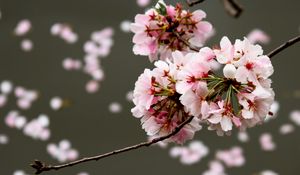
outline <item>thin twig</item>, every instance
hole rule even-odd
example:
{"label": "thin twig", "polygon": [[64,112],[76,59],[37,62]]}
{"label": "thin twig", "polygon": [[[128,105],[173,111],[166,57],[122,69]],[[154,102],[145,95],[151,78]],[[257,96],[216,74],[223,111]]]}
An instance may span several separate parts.
{"label": "thin twig", "polygon": [[193,117],[194,116],[190,116],[189,118],[179,125],[169,134],[168,135],[153,139],[153,140],[146,142],[144,142],[131,146],[116,150],[110,152],[95,156],[83,158],[75,161],[64,164],[58,165],[48,165],[38,160],[35,160],[33,164],[31,164],[31,168],[32,167],[36,170],[35,174],[39,174],[45,171],[58,170],[64,168],[69,167],[86,162],[91,161],[97,161],[106,157],[108,157],[119,154],[125,152],[137,149],[143,147],[147,147],[152,145],[156,143],[167,139],[177,134],[184,126],[192,121]]}
{"label": "thin twig", "polygon": [[243,7],[235,0],[222,0],[224,7],[227,13],[232,16],[236,18],[238,18],[241,14],[243,11]]}
{"label": "thin twig", "polygon": [[297,36],[284,43],[275,49],[271,51],[271,52],[266,55],[270,58],[281,52],[283,50],[287,48],[300,41],[300,35]]}
{"label": "thin twig", "polygon": [[[243,7],[235,0],[222,0],[224,8],[227,12],[230,15],[236,18],[238,18],[241,14],[243,11]],[[187,5],[190,7],[194,6],[195,5],[199,4],[205,1],[206,0],[186,0]]]}
{"label": "thin twig", "polygon": [[187,3],[189,7],[191,7],[197,4],[204,2],[206,0],[195,0],[197,1],[193,0],[195,1],[187,0],[186,0],[186,4]]}

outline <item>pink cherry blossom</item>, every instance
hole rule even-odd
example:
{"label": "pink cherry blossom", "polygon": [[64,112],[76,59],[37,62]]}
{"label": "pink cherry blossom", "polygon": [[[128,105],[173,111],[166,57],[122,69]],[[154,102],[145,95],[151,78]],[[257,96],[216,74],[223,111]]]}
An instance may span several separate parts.
{"label": "pink cherry blossom", "polygon": [[223,73],[226,78],[229,78],[234,79],[236,74],[237,69],[236,68],[233,64],[226,64],[223,69]]}
{"label": "pink cherry blossom", "polygon": [[23,116],[20,115],[18,111],[11,111],[6,115],[5,119],[5,123],[8,127],[13,128],[22,129],[25,125],[27,123],[27,119]]}
{"label": "pink cherry blossom", "polygon": [[186,164],[189,165],[194,164],[198,162],[204,157],[208,155],[209,151],[209,149],[200,141],[194,141],[190,143],[189,146],[185,147],[184,146],[180,147],[173,147],[170,151],[170,155],[175,158],[178,157],[180,157],[180,161],[182,164]]}
{"label": "pink cherry blossom", "polygon": [[216,153],[216,158],[221,161],[228,167],[239,167],[244,165],[245,163],[245,157],[244,157],[242,148],[238,147],[232,147],[232,148],[228,150],[218,151]]}
{"label": "pink cherry blossom", "polygon": [[72,161],[78,158],[79,154],[77,150],[72,148],[71,149],[71,144],[69,140],[61,140],[58,145],[51,143],[47,145],[47,151],[52,157],[56,159],[60,162]]}
{"label": "pink cherry blossom", "polygon": [[56,24],[53,24],[50,30],[50,33],[55,36],[60,34],[61,31],[63,27],[63,25],[59,23],[54,23]]}
{"label": "pink cherry blossom", "polygon": [[59,32],[61,32],[60,34],[61,38],[65,40],[66,42],[71,44],[76,42],[78,39],[78,35],[71,30],[71,28],[67,27],[63,27],[63,29]]}
{"label": "pink cherry blossom", "polygon": [[17,102],[18,107],[22,109],[29,109],[31,107],[31,103],[30,100],[29,100],[25,98],[21,98],[23,99],[18,99]]}
{"label": "pink cherry blossom", "polygon": [[[180,98],[181,103],[186,107],[186,110],[196,117],[200,117],[200,115],[205,108],[208,108],[208,105],[206,101],[205,102],[205,98],[208,94],[208,91],[207,84],[203,82],[204,83],[199,83],[197,87],[194,91],[192,90],[191,89],[184,93]],[[203,115],[202,118],[204,117]]]}
{"label": "pink cherry blossom", "polygon": [[294,132],[295,128],[292,124],[284,124],[280,126],[279,130],[280,134],[284,135],[289,134],[293,132]]}
{"label": "pink cherry blossom", "polygon": [[38,116],[38,118],[32,120],[25,125],[23,130],[24,134],[34,139],[45,141],[49,139],[50,137],[50,130],[48,129],[49,123],[50,123],[47,115],[42,114]]}
{"label": "pink cherry blossom", "polygon": [[78,70],[82,67],[82,63],[78,60],[70,58],[66,58],[64,59],[62,64],[64,69],[67,70]]}
{"label": "pink cherry blossom", "polygon": [[26,171],[20,170],[15,170],[13,173],[13,175],[30,175],[24,172]]}
{"label": "pink cherry blossom", "polygon": [[272,119],[276,118],[278,114],[278,112],[280,108],[280,106],[278,101],[274,101],[271,106],[270,109],[269,114],[268,114],[266,119],[264,120],[267,122]]}
{"label": "pink cherry blossom", "polygon": [[9,137],[8,136],[4,134],[0,134],[0,145],[4,145],[8,144],[9,140]]}
{"label": "pink cherry blossom", "polygon": [[121,31],[126,32],[124,33],[129,33],[130,31],[130,26],[132,22],[128,20],[125,20],[120,23],[120,27]]}
{"label": "pink cherry blossom", "polygon": [[274,95],[273,91],[270,91],[271,94],[269,96],[267,93],[263,93],[268,95],[264,97],[261,95],[255,95],[254,93],[248,94],[249,93],[244,93],[238,94],[239,102],[243,107],[242,112],[242,117],[247,120],[245,120],[245,124],[250,127],[252,127],[256,125],[257,124],[264,122],[264,121],[269,113],[270,112],[270,108],[274,100]]}
{"label": "pink cherry blossom", "polygon": [[21,49],[26,52],[28,52],[32,50],[34,45],[33,46],[33,42],[32,41],[28,39],[25,39],[21,41]]}
{"label": "pink cherry blossom", "polygon": [[227,133],[231,131],[233,127],[233,122],[238,128],[241,124],[240,125],[240,120],[231,113],[231,109],[232,110],[230,106],[227,106],[224,101],[220,101],[217,103],[211,103],[210,105],[210,109],[209,113],[212,115],[206,119],[206,120],[212,124],[210,128],[211,129],[216,129],[218,135],[223,135],[222,132],[223,130],[226,134]]}
{"label": "pink cherry blossom", "polygon": [[150,5],[148,4],[152,1],[150,0],[137,0],[137,4],[141,7],[146,7],[148,5]]}
{"label": "pink cherry blossom", "polygon": [[229,64],[230,66],[226,65],[224,70],[225,76],[231,76],[228,78],[235,78],[238,82],[245,83],[250,82],[256,85],[260,85],[260,79],[264,80],[271,76],[273,72],[273,67],[270,60],[267,56],[263,55],[263,51],[259,45],[255,45],[251,44],[247,38],[244,38],[244,40],[237,40],[233,46],[230,41],[227,37],[223,37],[220,44],[221,49],[215,49],[216,59],[222,64]]}
{"label": "pink cherry blossom", "polygon": [[208,78],[208,73],[211,69],[208,65],[206,59],[205,61],[205,57],[202,56],[202,54],[193,53],[189,53],[183,58],[188,59],[188,62],[184,65],[183,66],[178,73],[177,77],[179,80],[177,84],[176,83],[176,88],[179,93],[183,94],[187,91],[190,90],[194,91],[198,85],[200,83],[207,82],[203,79]]}
{"label": "pink cherry blossom", "polygon": [[94,93],[98,91],[99,89],[99,82],[98,82],[94,80],[89,80],[91,81],[87,82],[86,87],[86,91],[89,93]]}
{"label": "pink cherry blossom", "polygon": [[204,175],[226,175],[224,165],[223,167],[222,163],[216,160],[212,161],[209,164],[209,170],[208,170],[201,174]]}
{"label": "pink cherry blossom", "polygon": [[87,41],[84,46],[84,48],[85,52],[89,54],[94,55],[101,57],[107,57],[110,52],[112,45],[113,47],[113,42],[112,38],[114,34],[114,30],[112,28],[108,27],[98,31],[94,31],[91,35],[91,40]]}
{"label": "pink cherry blossom", "polygon": [[268,133],[264,133],[260,136],[259,140],[260,144],[262,150],[267,151],[274,151],[276,148],[276,144],[273,142],[272,135]]}
{"label": "pink cherry blossom", "polygon": [[2,93],[5,94],[10,94],[13,90],[13,86],[12,82],[8,81],[9,80],[5,80],[1,82],[0,88]]}
{"label": "pink cherry blossom", "polygon": [[0,94],[0,108],[5,106],[7,102],[7,100],[8,100],[6,95],[2,94]]}
{"label": "pink cherry blossom", "polygon": [[279,175],[279,174],[271,170],[263,170],[263,171],[258,174],[260,175]]}
{"label": "pink cherry blossom", "polygon": [[[144,73],[140,75],[136,83],[135,84],[135,88],[133,94],[133,101],[136,106],[132,110],[133,115],[138,118],[141,118],[142,128],[146,131],[148,135],[154,137],[158,137],[169,133],[189,116],[189,114],[185,112],[184,107],[180,102],[180,95],[176,91],[175,85],[176,81],[174,76],[172,68],[176,67],[169,62],[157,61],[155,64],[156,68],[152,70],[148,69],[145,69]],[[197,118],[194,118],[191,123],[187,124],[181,129],[179,133],[172,137],[170,140],[175,142],[182,143],[186,140],[191,139],[193,136],[195,131],[199,130],[201,128],[199,122]]]}
{"label": "pink cherry blossom", "polygon": [[157,5],[149,10],[144,14],[138,14],[135,18],[135,22],[131,26],[131,31],[135,34],[133,38],[134,45],[133,52],[137,55],[142,55],[149,56],[150,62],[158,59],[165,60],[170,57],[172,51],[178,50],[185,52],[190,50],[186,43],[189,42],[197,47],[201,47],[209,36],[212,31],[212,25],[208,22],[201,20],[207,16],[202,10],[197,10],[192,13],[182,9],[182,6],[179,4],[175,7],[171,5],[166,5],[163,1],[159,1]]}
{"label": "pink cherry blossom", "polygon": [[239,141],[244,143],[249,141],[249,136],[247,132],[245,131],[242,131],[238,132],[238,133],[237,137],[238,135],[238,139]]}
{"label": "pink cherry blossom", "polygon": [[15,89],[15,95],[17,98],[17,103],[18,107],[25,110],[30,108],[32,104],[36,99],[37,101],[38,96],[38,92],[34,90],[25,89],[24,87],[18,86]]}
{"label": "pink cherry blossom", "polygon": [[77,42],[78,38],[78,36],[72,29],[69,25],[61,23],[56,23],[51,27],[50,31],[53,36],[57,36],[59,37],[69,44],[73,44]]}
{"label": "pink cherry blossom", "polygon": [[[274,100],[275,93],[271,87],[271,81],[270,76],[273,72],[273,67],[268,57],[263,55],[263,51],[260,46],[251,44],[246,38],[243,40],[236,40],[233,45],[227,37],[223,37],[220,44],[221,48],[213,50],[206,47],[199,50],[199,52],[187,53],[176,51],[171,53],[165,61],[161,60],[154,63],[156,67],[153,70],[145,69],[143,74],[139,78],[135,85],[134,96],[133,101],[136,106],[132,110],[134,116],[138,118],[142,118],[142,125],[145,130],[149,130],[148,134],[153,135],[157,132],[166,120],[166,116],[170,109],[160,111],[156,113],[153,111],[153,107],[162,109],[161,101],[168,101],[174,94],[179,100],[176,105],[183,105],[185,113],[197,117],[197,120],[208,125],[208,130],[215,130],[218,135],[230,135],[234,127],[243,130],[265,122],[270,116],[275,116],[276,112],[276,104]],[[224,67],[223,72],[224,76],[220,76],[214,72],[215,62]],[[153,118],[153,114],[160,118],[158,121]]]}
{"label": "pink cherry blossom", "polygon": [[270,41],[270,36],[268,35],[263,31],[259,29],[253,29],[247,36],[248,39],[251,43],[256,44],[254,43],[268,44]]}
{"label": "pink cherry blossom", "polygon": [[19,21],[14,31],[14,33],[18,36],[22,36],[26,34],[31,30],[32,26],[30,20],[26,19],[22,19],[24,20]]}
{"label": "pink cherry blossom", "polygon": [[113,103],[110,103],[109,107],[109,111],[112,113],[120,113],[122,111],[122,107],[120,103],[116,102],[111,102]]}
{"label": "pink cherry blossom", "polygon": [[59,97],[53,97],[50,101],[50,107],[54,110],[58,110],[62,108],[63,106],[63,99]]}
{"label": "pink cherry blossom", "polygon": [[81,172],[76,175],[89,175],[89,173],[85,172]]}
{"label": "pink cherry blossom", "polygon": [[133,100],[133,91],[128,91],[126,95],[126,100],[131,101]]}
{"label": "pink cherry blossom", "polygon": [[294,121],[294,125],[295,124],[299,126],[300,126],[300,111],[299,110],[295,110],[291,112],[290,115],[290,119],[293,123]]}

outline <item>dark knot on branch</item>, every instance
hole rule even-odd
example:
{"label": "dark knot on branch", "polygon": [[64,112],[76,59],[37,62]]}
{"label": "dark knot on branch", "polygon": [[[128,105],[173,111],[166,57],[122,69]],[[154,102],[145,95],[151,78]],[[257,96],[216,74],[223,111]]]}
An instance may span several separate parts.
{"label": "dark knot on branch", "polygon": [[41,161],[37,160],[33,160],[35,161],[31,164],[29,165],[36,170],[35,174],[39,174],[45,171],[49,171],[51,168],[52,167],[47,165]]}

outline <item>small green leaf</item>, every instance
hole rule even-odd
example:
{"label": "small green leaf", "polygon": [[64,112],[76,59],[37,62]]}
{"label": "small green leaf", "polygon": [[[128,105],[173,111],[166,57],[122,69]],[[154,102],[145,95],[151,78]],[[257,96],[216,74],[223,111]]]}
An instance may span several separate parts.
{"label": "small green leaf", "polygon": [[168,13],[167,12],[166,8],[164,4],[160,2],[158,2],[159,6],[160,7],[155,6],[157,7],[155,8],[158,13],[164,16]]}

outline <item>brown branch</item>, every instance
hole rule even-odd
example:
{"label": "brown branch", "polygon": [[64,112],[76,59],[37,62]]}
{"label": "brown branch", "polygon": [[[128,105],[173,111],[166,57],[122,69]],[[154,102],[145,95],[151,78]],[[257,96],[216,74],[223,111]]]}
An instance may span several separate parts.
{"label": "brown branch", "polygon": [[189,7],[191,7],[197,4],[204,2],[206,0],[196,0],[192,1],[190,0],[186,0],[186,4],[187,3]]}
{"label": "brown branch", "polygon": [[278,47],[267,54],[268,57],[270,58],[276,55],[285,49],[300,41],[300,35],[297,36],[284,43]]}
{"label": "brown branch", "polygon": [[227,13],[232,16],[236,18],[238,18],[241,14],[243,11],[243,7],[235,0],[222,0],[224,7]]}
{"label": "brown branch", "polygon": [[38,160],[35,160],[30,166],[34,168],[36,170],[35,174],[39,174],[45,171],[57,170],[72,166],[86,162],[91,161],[97,161],[101,159],[115,155],[133,150],[138,149],[142,147],[147,147],[152,145],[156,143],[167,139],[175,135],[187,124],[191,122],[194,117],[190,115],[190,117],[179,125],[170,133],[164,136],[157,138],[153,139],[152,141],[144,142],[131,146],[116,150],[110,152],[95,156],[83,158],[75,161],[64,164],[58,165],[48,165]]}
{"label": "brown branch", "polygon": [[[238,18],[241,14],[243,11],[243,7],[235,0],[222,0],[224,8],[228,14],[236,18]],[[205,1],[206,0],[186,0],[187,5],[190,7],[194,6],[195,5],[199,4]]]}

